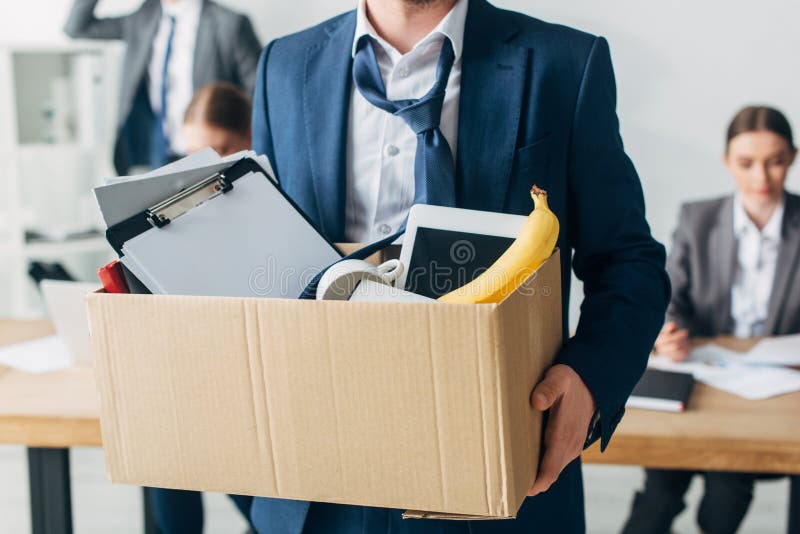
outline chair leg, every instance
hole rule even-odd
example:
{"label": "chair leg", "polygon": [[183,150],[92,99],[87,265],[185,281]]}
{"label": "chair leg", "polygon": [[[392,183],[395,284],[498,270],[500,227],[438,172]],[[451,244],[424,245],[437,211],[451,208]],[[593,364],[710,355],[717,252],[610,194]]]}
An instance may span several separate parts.
{"label": "chair leg", "polygon": [[33,534],[73,534],[70,478],[69,449],[60,449],[29,447],[28,452],[29,476],[32,530]]}

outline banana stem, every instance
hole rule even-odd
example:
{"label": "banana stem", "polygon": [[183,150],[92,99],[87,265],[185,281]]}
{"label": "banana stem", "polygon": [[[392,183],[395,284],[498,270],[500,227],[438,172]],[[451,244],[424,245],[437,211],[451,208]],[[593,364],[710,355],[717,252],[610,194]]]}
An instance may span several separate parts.
{"label": "banana stem", "polygon": [[534,184],[531,189],[530,193],[532,198],[534,202],[535,208],[539,207],[541,203],[541,205],[547,206],[547,195],[546,191],[540,188]]}

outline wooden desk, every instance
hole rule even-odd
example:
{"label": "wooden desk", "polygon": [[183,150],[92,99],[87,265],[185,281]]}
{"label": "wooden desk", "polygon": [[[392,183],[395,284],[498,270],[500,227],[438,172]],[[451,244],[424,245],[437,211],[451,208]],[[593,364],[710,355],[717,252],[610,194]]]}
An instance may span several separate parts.
{"label": "wooden desk", "polygon": [[[31,374],[0,366],[0,444],[26,445],[28,451],[29,481],[32,529],[33,534],[72,534],[72,518],[69,449],[74,446],[101,446],[99,415],[99,403],[92,367],[81,366],[43,374]],[[53,326],[47,321],[0,320],[0,346],[25,341],[53,334]],[[151,511],[145,499],[145,534],[156,532]]]}
{"label": "wooden desk", "polygon": [[[582,460],[587,463],[626,465],[638,465],[646,467],[697,470],[712,470],[791,474],[788,530],[789,534],[800,534],[800,392],[758,401],[750,401],[698,383],[694,388],[685,412],[677,414],[628,408],[605,452],[601,454],[598,442],[583,453]],[[756,342],[717,337],[714,342],[733,350],[746,351]]]}
{"label": "wooden desk", "polygon": [[[585,462],[665,468],[761,472],[767,473],[800,474],[800,392],[759,401],[750,401],[698,383],[695,387],[685,412],[678,414],[635,409],[628,409],[605,453],[600,454],[598,443],[582,455]],[[712,341],[733,350],[746,351],[755,344],[755,340],[744,340],[723,336]],[[697,340],[695,344],[702,345],[712,340]]]}
{"label": "wooden desk", "polygon": [[[697,383],[685,414],[676,414],[632,409],[628,410],[605,453],[600,454],[597,444],[583,454],[584,462],[669,468],[790,473],[800,474],[800,393],[759,401],[748,401]],[[41,529],[34,528],[34,533],[71,533],[68,451],[70,446],[101,446],[98,402],[92,368],[78,367],[41,375],[34,375],[0,367],[0,444],[21,444],[29,447],[33,524],[45,523]],[[18,321],[0,320],[0,346],[52,334],[52,328],[47,321]],[[740,342],[722,340],[730,349],[748,348]],[[800,497],[800,483],[793,483],[793,499]],[[70,525],[68,529],[58,526],[66,522]]]}
{"label": "wooden desk", "polygon": [[[0,443],[25,445],[35,447],[64,448],[74,446],[101,446],[99,419],[99,399],[95,388],[93,370],[87,366],[76,367],[45,374],[31,374],[0,366]],[[53,333],[52,325],[47,321],[20,321],[0,320],[0,346],[47,336]]]}
{"label": "wooden desk", "polygon": [[763,472],[800,474],[800,392],[759,401],[749,401],[701,384],[696,384],[686,411],[678,414],[634,409],[628,409],[604,454],[600,454],[597,443],[582,455],[585,462],[665,468]]}

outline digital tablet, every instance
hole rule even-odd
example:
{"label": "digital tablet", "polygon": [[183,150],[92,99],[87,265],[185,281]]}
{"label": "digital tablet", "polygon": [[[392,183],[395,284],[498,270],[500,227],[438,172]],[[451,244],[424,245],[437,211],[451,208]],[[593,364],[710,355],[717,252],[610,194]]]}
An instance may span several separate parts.
{"label": "digital tablet", "polygon": [[408,291],[434,299],[469,282],[492,265],[513,242],[528,218],[524,216],[417,204],[411,208],[401,251],[400,259],[405,267],[403,274],[398,278],[397,286]]}

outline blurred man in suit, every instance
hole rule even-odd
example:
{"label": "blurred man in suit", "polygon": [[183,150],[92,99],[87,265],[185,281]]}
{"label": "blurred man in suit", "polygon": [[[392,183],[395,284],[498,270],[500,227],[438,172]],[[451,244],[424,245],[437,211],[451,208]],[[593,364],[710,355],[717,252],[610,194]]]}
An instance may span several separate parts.
{"label": "blurred man in suit", "polygon": [[247,16],[232,11],[209,0],[147,0],[133,13],[119,17],[97,18],[94,11],[99,0],[75,0],[64,31],[73,38],[115,39],[124,41],[127,45],[118,115],[118,127],[114,153],[114,164],[118,174],[127,174],[130,167],[136,165],[158,167],[187,152],[181,130],[185,111],[196,90],[212,82],[228,82],[243,88],[248,94],[252,92],[261,45]]}

